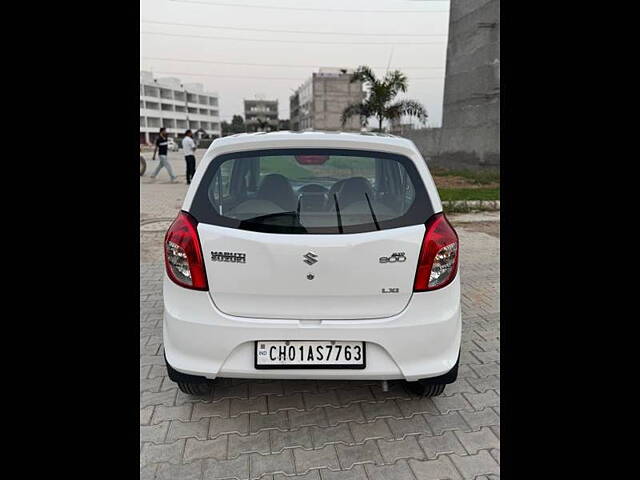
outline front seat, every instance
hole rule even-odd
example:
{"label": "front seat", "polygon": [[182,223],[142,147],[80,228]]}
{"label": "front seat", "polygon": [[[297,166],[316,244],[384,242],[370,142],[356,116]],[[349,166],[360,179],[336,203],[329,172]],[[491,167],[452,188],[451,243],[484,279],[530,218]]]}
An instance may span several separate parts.
{"label": "front seat", "polygon": [[372,201],[373,193],[372,188],[368,180],[363,177],[352,177],[345,180],[339,189],[338,196],[339,203],[341,208],[345,208],[352,204],[362,201],[363,202],[367,202],[365,192]]}
{"label": "front seat", "polygon": [[265,176],[260,184],[257,194],[257,199],[266,200],[274,203],[286,211],[296,211],[296,196],[287,178],[280,174],[270,174]]}

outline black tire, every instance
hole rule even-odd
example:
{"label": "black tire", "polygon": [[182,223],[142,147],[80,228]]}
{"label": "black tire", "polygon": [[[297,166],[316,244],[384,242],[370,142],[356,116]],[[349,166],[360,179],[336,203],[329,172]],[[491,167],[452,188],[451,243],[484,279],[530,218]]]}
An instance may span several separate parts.
{"label": "black tire", "polygon": [[414,382],[407,382],[407,386],[411,392],[417,395],[425,397],[433,397],[438,396],[442,394],[444,390],[446,385],[444,384],[425,383],[420,381]]}
{"label": "black tire", "polygon": [[184,382],[180,381],[176,383],[178,384],[180,391],[186,394],[200,396],[210,393],[211,385],[207,382]]}
{"label": "black tire", "polygon": [[210,393],[213,382],[205,377],[187,374],[175,370],[168,362],[165,355],[165,361],[169,378],[174,382],[178,384],[180,391],[189,395],[198,395],[196,396],[206,395]]}
{"label": "black tire", "polygon": [[412,382],[406,382],[407,388],[412,392],[418,395],[426,397],[434,397],[442,394],[447,384],[453,383],[457,380],[460,354],[453,368],[448,372],[441,376],[422,379]]}
{"label": "black tire", "polygon": [[143,176],[146,170],[146,162],[144,158],[145,157],[140,156],[140,176]]}

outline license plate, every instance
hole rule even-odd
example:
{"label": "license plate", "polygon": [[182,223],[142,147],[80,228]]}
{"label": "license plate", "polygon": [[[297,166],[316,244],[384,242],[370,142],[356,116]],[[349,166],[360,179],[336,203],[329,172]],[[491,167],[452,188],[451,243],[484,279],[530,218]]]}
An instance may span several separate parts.
{"label": "license plate", "polygon": [[255,353],[255,369],[276,369],[315,368],[336,369],[340,368],[349,369],[364,369],[366,364],[364,342],[342,341],[257,341]]}

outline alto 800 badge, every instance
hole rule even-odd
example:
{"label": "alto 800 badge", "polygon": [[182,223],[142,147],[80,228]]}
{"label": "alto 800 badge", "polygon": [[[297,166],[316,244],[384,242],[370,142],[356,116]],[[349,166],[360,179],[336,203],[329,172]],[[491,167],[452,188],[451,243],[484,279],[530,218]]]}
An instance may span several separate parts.
{"label": "alto 800 badge", "polygon": [[401,263],[406,261],[406,257],[405,252],[397,252],[393,253],[388,257],[380,257],[379,260],[380,263]]}

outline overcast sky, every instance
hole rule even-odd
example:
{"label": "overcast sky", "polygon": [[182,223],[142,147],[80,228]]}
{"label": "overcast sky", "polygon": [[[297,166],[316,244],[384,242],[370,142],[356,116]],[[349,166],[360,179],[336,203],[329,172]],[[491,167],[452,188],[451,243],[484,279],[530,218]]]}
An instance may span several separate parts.
{"label": "overcast sky", "polygon": [[430,126],[441,126],[449,4],[446,0],[140,0],[140,70],[152,70],[156,76],[174,76],[187,83],[196,82],[204,84],[206,91],[218,92],[221,119],[229,121],[233,114],[243,114],[243,99],[261,97],[279,100],[280,118],[289,118],[289,95],[320,67],[354,68],[363,64],[373,67],[378,75],[383,75],[388,67],[401,70],[408,76],[409,88],[403,97],[415,99],[423,103],[428,110]]}

